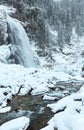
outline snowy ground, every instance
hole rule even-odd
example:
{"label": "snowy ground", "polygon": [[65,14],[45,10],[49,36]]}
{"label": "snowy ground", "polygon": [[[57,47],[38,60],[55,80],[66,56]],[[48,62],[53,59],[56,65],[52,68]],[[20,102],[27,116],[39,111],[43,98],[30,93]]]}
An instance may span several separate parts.
{"label": "snowy ground", "polygon": [[[12,64],[5,64],[0,62],[0,105],[1,103],[0,108],[4,106],[6,106],[6,101],[7,99],[12,97],[12,95],[17,94],[20,88],[20,90],[19,94],[22,95],[23,95],[27,93],[32,89],[32,94],[35,95],[44,93],[48,91],[49,91],[49,87],[55,87],[57,81],[61,81],[76,80],[83,80],[82,76],[81,78],[81,73],[77,73],[77,76],[73,76],[64,71],[59,64],[60,69],[54,68],[51,72],[51,68],[50,70],[45,68],[39,67],[41,68],[24,68],[23,66]],[[4,52],[8,52],[6,51],[1,51]],[[7,93],[6,95],[4,94]]]}
{"label": "snowy ground", "polygon": [[[13,65],[15,64],[11,65],[9,63],[9,65],[1,63],[0,64],[0,69],[1,67],[0,72],[0,102],[1,106],[0,107],[7,105],[5,104],[7,99],[12,97],[12,93],[13,95],[18,93],[19,89],[20,88],[21,88],[19,94],[22,95],[26,94],[27,93],[32,89],[33,89],[32,92],[33,95],[45,93],[45,92],[49,91],[49,87],[55,87],[56,81],[66,81],[74,78],[66,73],[62,72],[59,72],[61,71],[56,72],[44,69],[28,68],[27,69],[19,65]],[[7,93],[6,95],[4,94]]]}

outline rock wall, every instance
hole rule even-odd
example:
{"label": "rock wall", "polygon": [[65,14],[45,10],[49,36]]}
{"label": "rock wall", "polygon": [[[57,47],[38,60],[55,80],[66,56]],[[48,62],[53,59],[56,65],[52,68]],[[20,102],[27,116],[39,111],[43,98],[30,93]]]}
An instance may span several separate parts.
{"label": "rock wall", "polygon": [[4,12],[1,8],[0,10],[0,44],[4,44],[6,40],[7,35],[6,34],[7,30],[7,26],[6,15],[5,10]]}

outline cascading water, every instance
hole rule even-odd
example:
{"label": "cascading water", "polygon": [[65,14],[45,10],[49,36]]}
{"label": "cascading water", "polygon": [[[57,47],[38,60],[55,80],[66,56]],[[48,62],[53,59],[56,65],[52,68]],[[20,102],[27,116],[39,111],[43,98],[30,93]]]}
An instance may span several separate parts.
{"label": "cascading water", "polygon": [[8,30],[7,28],[8,32],[7,30],[8,36],[8,43],[11,44],[11,49],[10,47],[11,51],[11,57],[15,60],[14,62],[18,64],[20,64],[26,67],[35,66],[35,67],[38,66],[38,60],[35,55],[33,51],[32,52],[31,47],[29,41],[29,40],[25,31],[23,27],[18,20],[15,19],[10,17],[11,16],[7,15],[7,24]]}

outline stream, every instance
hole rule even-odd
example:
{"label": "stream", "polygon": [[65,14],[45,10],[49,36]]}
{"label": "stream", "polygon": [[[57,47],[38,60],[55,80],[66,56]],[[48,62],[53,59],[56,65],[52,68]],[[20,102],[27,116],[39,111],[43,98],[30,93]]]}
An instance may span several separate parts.
{"label": "stream", "polygon": [[0,114],[0,125],[10,120],[18,117],[25,116],[30,118],[30,126],[26,129],[29,130],[39,130],[47,125],[47,122],[53,117],[53,113],[51,112],[50,108],[47,107],[47,104],[50,104],[56,102],[60,99],[64,97],[65,96],[70,95],[72,93],[77,92],[80,88],[82,86],[83,82],[79,81],[72,81],[74,82],[69,81],[67,82],[58,82],[56,86],[57,87],[50,88],[50,91],[46,93],[48,96],[52,97],[56,97],[56,99],[54,101],[46,99],[47,100],[43,100],[43,96],[45,95],[34,95],[28,94],[24,96],[20,96],[18,95],[13,97],[13,99],[8,102],[8,106],[11,106],[11,111],[3,114]]}

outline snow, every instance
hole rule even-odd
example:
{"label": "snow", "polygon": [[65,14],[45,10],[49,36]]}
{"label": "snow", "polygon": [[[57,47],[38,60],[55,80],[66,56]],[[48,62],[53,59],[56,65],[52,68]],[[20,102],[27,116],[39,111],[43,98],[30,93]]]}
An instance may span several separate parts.
{"label": "snow", "polygon": [[82,79],[81,77],[82,73],[81,75],[81,69],[84,63],[84,59],[82,55],[82,53],[84,49],[84,43],[83,45],[84,38],[83,36],[78,38],[75,32],[75,29],[73,29],[71,41],[70,45],[65,45],[62,50],[61,52],[59,49],[59,52],[53,52],[53,55],[52,53],[54,60],[55,58],[55,64],[53,68],[55,71],[60,70],[63,72],[65,72],[73,76],[73,77],[81,80]]}
{"label": "snow", "polygon": [[[45,92],[49,91],[49,86],[50,88],[53,83],[53,87],[56,82],[57,81],[63,81],[61,80],[65,81],[70,80],[68,79],[73,78],[71,76],[65,73],[60,72],[56,72],[52,71],[52,72],[49,70],[38,68],[40,69],[32,68],[33,67],[29,68],[24,68],[23,66],[12,64],[7,64],[9,65],[2,63],[0,63],[0,87],[1,85],[0,92],[0,102],[2,105],[3,107],[4,101],[5,103],[7,99],[12,97],[12,94],[14,94],[18,93],[20,86],[21,88],[20,93],[18,94],[23,95],[27,93],[32,89],[33,89],[32,92],[33,95],[45,93]],[[4,95],[4,92],[7,92],[7,96]],[[54,79],[53,81],[53,77],[56,77],[55,81]],[[51,82],[52,80],[52,84]]]}
{"label": "snow", "polygon": [[48,26],[49,36],[52,42],[50,43],[52,47],[52,43],[56,44],[57,42],[57,40],[58,32],[50,27],[51,26],[47,25]]}
{"label": "snow", "polygon": [[16,9],[12,6],[8,6],[0,5],[0,10],[3,11],[4,11],[8,14],[15,13],[16,11]]}
{"label": "snow", "polygon": [[[66,53],[67,53],[67,49],[71,50],[71,52],[73,51],[76,56],[77,62],[73,63],[71,62],[75,60],[73,59],[75,58],[70,55],[65,55],[61,53],[53,53],[53,55],[55,59],[55,65],[54,65],[52,70],[45,67],[35,68],[34,67],[24,68],[24,67],[20,65],[10,64],[3,64],[6,63],[7,59],[10,55],[10,45],[8,46],[6,45],[0,46],[0,59],[2,59],[4,60],[1,60],[0,64],[0,101],[1,106],[0,107],[4,107],[7,105],[6,101],[8,98],[12,98],[12,94],[17,94],[19,90],[20,89],[19,95],[23,95],[27,94],[32,88],[32,95],[43,94],[44,94],[50,90],[49,87],[55,87],[56,83],[56,82],[61,81],[65,81],[78,80],[83,81],[84,79],[82,78],[81,69],[81,68],[83,64],[83,59],[81,56],[81,52],[83,49],[83,42],[84,38],[82,36],[80,40],[79,38],[80,44],[80,45],[73,42],[72,41],[74,48],[71,48],[68,46],[63,49],[66,49]],[[53,97],[45,97],[50,95],[46,95],[45,94],[44,99],[48,99]],[[44,59],[41,60],[39,57],[39,59],[43,65],[44,63],[45,65]],[[4,92],[7,92],[7,96],[4,95]],[[59,93],[57,94],[63,96],[61,95],[63,94]],[[77,56],[79,56],[79,59],[77,59]],[[75,40],[75,35],[74,37],[74,42]],[[5,62],[3,63],[1,63],[1,62]],[[70,57],[70,61],[69,59]],[[73,60],[71,60],[72,58]],[[21,87],[21,89],[19,88]],[[67,57],[69,58],[66,58]]]}
{"label": "snow", "polygon": [[0,113],[5,113],[10,111],[11,109],[11,107],[6,107],[4,108],[0,108]]}
{"label": "snow", "polygon": [[45,100],[55,100],[56,98],[57,97],[52,97],[46,94],[45,94],[43,98]]}
{"label": "snow", "polygon": [[12,120],[7,122],[0,126],[0,130],[26,130],[26,129],[29,125],[30,120],[28,119],[30,118],[24,117],[20,117],[16,119],[14,119]]}
{"label": "snow", "polygon": [[50,107],[54,113],[56,113],[52,119],[48,122],[48,126],[47,126],[41,130],[47,130],[51,128],[51,123],[53,128],[51,129],[53,130],[54,128],[58,128],[58,130],[84,130],[84,103],[83,105],[84,99],[84,86],[82,86],[82,87],[78,92],[66,97],[62,99],[56,103],[52,104],[49,104],[48,107]]}
{"label": "snow", "polygon": [[[2,113],[10,111],[11,107],[6,107],[7,105],[7,99],[8,99],[12,98],[12,94],[15,94],[24,95],[31,91],[32,90],[31,94],[34,95],[40,94],[44,94],[43,100],[55,100],[55,97],[52,97],[46,93],[50,90],[49,87],[54,87],[58,81],[66,81],[79,80],[83,81],[84,79],[81,74],[81,69],[84,64],[84,59],[81,54],[84,49],[84,43],[83,45],[84,37],[80,37],[77,41],[77,37],[75,33],[75,30],[73,28],[73,36],[71,42],[71,46],[68,45],[63,48],[62,52],[58,51],[59,52],[53,52],[53,57],[55,61],[54,65],[53,65],[52,69],[47,68],[42,66],[43,67],[37,68],[31,67],[32,62],[29,61],[32,59],[31,54],[32,56],[31,52],[29,52],[25,53],[31,56],[28,59],[27,65],[29,64],[28,62],[30,62],[29,68],[24,68],[23,66],[14,64],[6,64],[8,60],[7,60],[10,56],[10,47],[7,45],[0,46],[0,113]],[[84,130],[84,87],[83,85],[79,92],[76,93],[66,97],[57,102],[53,104],[48,104],[48,108],[49,106],[55,114],[53,118],[48,122],[48,126],[40,130],[54,130],[57,126],[58,130]],[[0,130],[22,130],[27,128],[29,124],[29,118],[25,117],[20,117],[22,118],[15,119],[8,122],[0,126]],[[7,19],[10,24],[11,25],[15,25],[15,27],[19,27],[24,33],[24,30],[20,24],[20,22],[8,16]],[[56,40],[57,34],[58,33],[54,30],[50,30],[51,35],[52,33],[53,39],[51,40]],[[5,8],[6,13],[10,14],[11,13],[15,11],[10,8]],[[23,39],[23,33],[18,33],[18,37],[25,42]],[[40,62],[41,61],[42,65],[46,64],[47,63],[42,57],[42,61],[39,57]],[[4,11],[3,10],[4,6],[0,6],[0,10]],[[22,48],[21,49],[23,48],[24,52],[26,51],[22,44],[21,43]],[[14,47],[14,45],[12,49],[16,49]],[[58,93],[59,96],[62,93]],[[27,62],[27,57],[26,56],[26,60]],[[17,126],[15,125],[17,122]],[[27,41],[29,42],[28,38]],[[17,50],[12,50],[15,51]]]}
{"label": "snow", "polygon": [[[26,94],[27,93],[31,90],[31,88],[33,89],[32,92],[33,95],[42,94],[43,94],[48,91],[49,91],[49,86],[50,88],[52,84],[48,82],[51,81],[52,81],[53,85],[58,81],[66,81],[74,78],[70,76],[63,72],[64,73],[57,71],[56,72],[49,70],[38,68],[40,69],[32,68],[25,68],[19,65],[9,65],[2,63],[0,63],[0,86],[3,86],[0,89],[0,104],[1,104],[0,108],[1,108],[0,110],[3,111],[3,106],[6,106],[6,99],[11,98],[12,98],[12,94],[16,94],[18,91],[21,85],[22,85],[22,87],[19,94],[22,95]],[[82,87],[79,93],[75,94],[72,95],[62,99],[56,104],[48,105],[48,107],[51,107],[53,111],[54,112],[55,112],[62,109],[63,110],[66,106],[68,110],[63,113],[63,112],[59,114],[52,119],[58,121],[58,125],[56,126],[59,126],[59,117],[62,116],[61,121],[63,123],[64,119],[66,124],[66,120],[67,120],[71,119],[69,117],[71,116],[72,117],[71,120],[73,119],[73,116],[72,116],[70,111],[75,109],[80,110],[82,102],[73,101],[80,98],[84,99],[83,93],[84,91],[82,89],[84,88]],[[53,123],[54,125],[49,124],[45,130],[49,129],[53,130],[56,123]],[[45,94],[43,99],[54,100],[54,97],[50,97],[50,96]],[[6,97],[4,94],[4,92],[6,92],[8,93]],[[52,79],[54,78],[52,77],[56,77],[56,81]],[[75,118],[77,117],[74,114]],[[69,112],[70,114],[69,116],[68,114]],[[69,118],[70,119],[66,119],[67,118]],[[66,130],[65,127],[64,130]],[[77,111],[76,113],[78,114]],[[68,117],[65,116],[67,115]],[[80,118],[82,118],[81,116]],[[59,130],[61,130],[60,128]],[[70,109],[72,110],[69,110]]]}
{"label": "snow", "polygon": [[10,51],[9,46],[5,45],[1,45],[3,46],[0,46],[0,61],[4,63],[8,63],[8,58],[9,58],[11,54]]}
{"label": "snow", "polygon": [[[6,42],[7,36],[8,38],[7,29],[7,19],[6,18],[7,14],[12,14],[16,12],[16,9],[11,6],[8,6],[0,5],[0,26],[1,34],[0,34],[3,38],[3,41],[2,42]],[[2,40],[2,39],[1,38],[1,40]],[[3,44],[4,44],[5,43],[3,43]]]}

